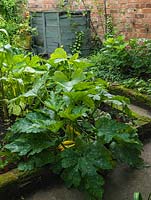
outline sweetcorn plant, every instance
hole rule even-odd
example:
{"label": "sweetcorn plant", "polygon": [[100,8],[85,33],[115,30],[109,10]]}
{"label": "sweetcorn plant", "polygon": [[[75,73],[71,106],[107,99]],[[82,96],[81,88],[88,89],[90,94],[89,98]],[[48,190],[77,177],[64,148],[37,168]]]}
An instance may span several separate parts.
{"label": "sweetcorn plant", "polygon": [[83,60],[78,60],[78,54],[68,57],[66,53],[63,49],[59,48],[53,53],[48,61],[50,66],[49,73],[45,82],[45,90],[47,90],[45,97],[38,97],[41,102],[41,106],[15,122],[11,128],[6,140],[7,144],[3,148],[4,151],[8,151],[17,156],[19,161],[18,166],[19,170],[29,170],[51,164],[51,169],[56,173],[60,174],[61,177],[69,187],[75,187],[85,191],[87,196],[86,199],[102,199],[104,180],[103,173],[114,168],[117,162],[123,162],[135,167],[139,166],[143,162],[140,156],[142,145],[139,140],[135,129],[127,124],[121,123],[111,118],[110,114],[100,109],[102,105],[107,104],[111,106],[113,105],[128,110],[127,105],[123,98],[111,95],[106,89],[106,82],[100,79],[95,79],[92,72],[89,69],[90,64]]}

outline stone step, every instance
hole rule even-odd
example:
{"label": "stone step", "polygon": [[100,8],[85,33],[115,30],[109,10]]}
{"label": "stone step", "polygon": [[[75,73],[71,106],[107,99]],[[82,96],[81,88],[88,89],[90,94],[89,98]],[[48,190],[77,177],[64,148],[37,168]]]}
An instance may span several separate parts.
{"label": "stone step", "polygon": [[131,110],[141,116],[148,117],[146,118],[151,118],[151,111],[150,111],[139,106],[133,105],[135,104],[130,104],[129,107]]}

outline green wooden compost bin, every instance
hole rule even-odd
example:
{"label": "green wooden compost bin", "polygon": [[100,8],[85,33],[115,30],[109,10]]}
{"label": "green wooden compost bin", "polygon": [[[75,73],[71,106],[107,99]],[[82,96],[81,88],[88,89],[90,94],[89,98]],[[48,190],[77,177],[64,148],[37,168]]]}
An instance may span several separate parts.
{"label": "green wooden compost bin", "polygon": [[35,36],[33,36],[33,47],[34,51],[38,54],[49,54],[53,52],[57,47],[63,46],[65,50],[69,53],[71,53],[71,47],[75,41],[76,32],[78,32],[83,31],[84,35],[82,43],[82,47],[81,49],[82,55],[88,55],[90,50],[90,11],[78,11],[70,13],[70,14],[66,12],[60,11],[44,11],[42,12],[31,12],[32,16],[31,21],[32,27],[37,28],[38,34]]}

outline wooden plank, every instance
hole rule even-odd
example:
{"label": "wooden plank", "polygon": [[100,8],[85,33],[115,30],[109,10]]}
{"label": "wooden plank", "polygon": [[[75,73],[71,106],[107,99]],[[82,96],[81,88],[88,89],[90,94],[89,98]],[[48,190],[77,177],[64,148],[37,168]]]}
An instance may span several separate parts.
{"label": "wooden plank", "polygon": [[50,53],[54,52],[56,48],[60,47],[58,45],[58,43],[53,43],[52,45],[48,45],[47,48],[47,52]]}
{"label": "wooden plank", "polygon": [[62,35],[62,42],[66,42],[75,40],[75,35],[73,36],[71,35],[70,37],[65,35]]}
{"label": "wooden plank", "polygon": [[60,19],[60,27],[63,27],[65,26],[68,27],[66,26],[70,27],[71,21],[71,19],[70,21],[67,17],[66,19]]}
{"label": "wooden plank", "polygon": [[37,36],[39,36],[43,37],[43,30],[38,28],[37,29],[37,34],[38,32]]}
{"label": "wooden plank", "polygon": [[67,27],[63,26],[65,27],[60,27],[61,31],[62,34],[66,33],[71,34],[75,34],[75,32],[81,31],[85,32],[86,31],[86,27],[84,26],[77,26],[76,28],[74,27]]}
{"label": "wooden plank", "polygon": [[46,24],[47,28],[49,26],[58,26],[58,21],[53,19],[53,21],[51,18],[50,20],[46,20]]}
{"label": "wooden plank", "polygon": [[32,26],[40,26],[41,25],[42,27],[43,23],[43,20],[38,20],[40,21],[32,21]]}
{"label": "wooden plank", "polygon": [[44,49],[48,48],[47,47],[46,40],[46,30],[45,17],[45,13],[42,13],[43,25],[43,33],[44,45]]}
{"label": "wooden plank", "polygon": [[35,38],[34,43],[34,45],[43,46],[44,46],[44,42],[43,38]]}
{"label": "wooden plank", "polygon": [[46,20],[57,20],[58,15],[57,11],[56,13],[48,12],[46,13],[45,14]]}
{"label": "wooden plank", "polygon": [[58,29],[54,28],[50,28],[48,29],[47,27],[46,32],[46,37],[53,37],[55,35],[59,37]]}
{"label": "wooden plank", "polygon": [[33,18],[32,16],[32,21],[37,21],[42,20],[42,16],[37,16],[39,17],[35,16]]}
{"label": "wooden plank", "polygon": [[54,43],[52,42],[59,43],[59,36],[57,36],[53,35],[55,36],[46,38],[47,42],[47,44]]}
{"label": "wooden plank", "polygon": [[31,16],[34,17],[42,17],[42,12],[31,12]]}

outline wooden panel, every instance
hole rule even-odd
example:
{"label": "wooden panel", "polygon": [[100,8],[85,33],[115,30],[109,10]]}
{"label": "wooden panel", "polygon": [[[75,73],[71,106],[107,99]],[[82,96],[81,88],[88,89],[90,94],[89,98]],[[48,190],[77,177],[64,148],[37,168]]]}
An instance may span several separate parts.
{"label": "wooden panel", "polygon": [[60,19],[60,27],[65,27],[63,26],[68,27],[66,26],[70,27],[71,21],[71,19],[67,18],[63,18],[65,19]]}
{"label": "wooden panel", "polygon": [[49,19],[51,20],[46,20],[46,24],[47,28],[49,26],[59,26],[57,20],[55,20]]}
{"label": "wooden panel", "polygon": [[44,39],[41,37],[35,37],[34,39],[33,37],[34,44],[40,46],[44,46]]}
{"label": "wooden panel", "polygon": [[58,46],[63,45],[65,49],[69,54],[70,52],[70,46],[74,43],[75,39],[75,32],[83,31],[85,33],[84,36],[83,45],[82,50],[84,53],[88,51],[89,47],[89,43],[90,35],[89,31],[90,23],[89,14],[85,16],[82,15],[82,13],[74,14],[69,17],[65,13],[61,12],[50,12],[40,12],[33,16],[32,22],[32,26],[37,28],[38,32],[38,36],[34,37],[34,43],[40,46],[44,46],[45,47],[41,50],[37,50],[40,51],[44,50],[45,52],[42,53],[52,53]]}
{"label": "wooden panel", "polygon": [[54,27],[50,27],[48,28],[47,26],[46,31],[46,37],[53,37],[54,35],[57,36],[59,35],[57,27],[56,28]]}
{"label": "wooden panel", "polygon": [[85,25],[86,23],[87,22],[85,17],[80,17],[82,18],[78,17],[75,17],[77,18],[72,18],[71,21],[71,23],[77,23],[79,25]]}
{"label": "wooden panel", "polygon": [[46,13],[45,14],[45,19],[48,20],[57,20],[58,14],[59,13],[48,12]]}
{"label": "wooden panel", "polygon": [[42,29],[38,27],[37,29],[37,33],[39,36],[43,36],[43,29]]}
{"label": "wooden panel", "polygon": [[69,40],[74,40],[75,36],[75,34],[69,34],[71,35],[66,34],[62,34],[61,37],[62,41],[67,42]]}
{"label": "wooden panel", "polygon": [[48,45],[47,48],[47,52],[50,53],[54,52],[56,48],[60,47],[58,45],[58,43],[53,43],[52,45]]}
{"label": "wooden panel", "polygon": [[57,36],[53,35],[55,36],[46,38],[47,44],[50,44],[54,42],[57,43],[59,43],[59,36],[55,35]]}
{"label": "wooden panel", "polygon": [[31,16],[34,17],[42,17],[42,12],[31,12]]}

